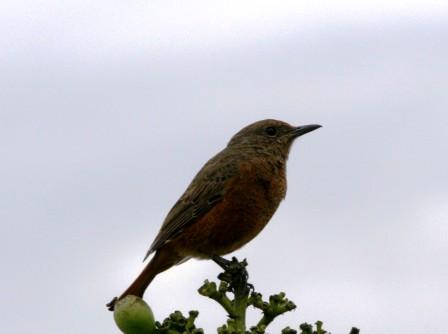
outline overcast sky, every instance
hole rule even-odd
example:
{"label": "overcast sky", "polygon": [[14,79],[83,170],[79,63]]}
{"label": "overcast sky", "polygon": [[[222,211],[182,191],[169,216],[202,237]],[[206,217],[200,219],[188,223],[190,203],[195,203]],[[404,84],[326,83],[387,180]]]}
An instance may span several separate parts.
{"label": "overcast sky", "polygon": [[[251,282],[266,296],[283,290],[299,309],[277,320],[269,331],[276,334],[284,327],[321,319],[332,333],[347,333],[352,325],[361,328],[362,333],[435,333],[445,329],[448,300],[448,1],[337,1],[244,1],[30,1],[4,0],[0,2],[0,218],[2,233],[0,260],[4,265],[1,280],[0,329],[6,333],[119,333],[104,304],[123,291],[143,267],[141,261],[166,214],[204,162],[225,146],[230,137],[243,126],[264,118],[280,119],[296,125],[318,123],[324,127],[299,139],[293,147],[288,166],[288,195],[269,225],[256,239],[233,255],[248,259]],[[197,324],[211,333],[226,320],[218,305],[195,292],[205,279],[214,279],[219,270],[213,262],[192,260],[157,277],[144,296],[159,321],[176,309],[201,311]],[[250,311],[250,321],[255,322],[257,313]]]}

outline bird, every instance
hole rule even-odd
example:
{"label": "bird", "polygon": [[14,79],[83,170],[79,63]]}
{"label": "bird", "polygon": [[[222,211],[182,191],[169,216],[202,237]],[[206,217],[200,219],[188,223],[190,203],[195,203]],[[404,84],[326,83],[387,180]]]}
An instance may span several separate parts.
{"label": "bird", "polygon": [[292,144],[298,137],[322,127],[317,124],[294,126],[280,120],[266,119],[251,124],[243,128],[232,137],[226,147],[208,161],[199,171],[181,196],[168,213],[159,231],[146,254],[144,262],[150,255],[154,254],[150,261],[134,281],[119,297],[115,297],[107,306],[112,312],[117,301],[131,294],[142,298],[147,287],[157,275],[175,265],[183,263],[191,258],[204,259],[211,259],[221,265],[226,261],[222,256],[239,249],[259,234],[270,220],[281,202],[285,197],[287,188],[286,171],[286,164]]}

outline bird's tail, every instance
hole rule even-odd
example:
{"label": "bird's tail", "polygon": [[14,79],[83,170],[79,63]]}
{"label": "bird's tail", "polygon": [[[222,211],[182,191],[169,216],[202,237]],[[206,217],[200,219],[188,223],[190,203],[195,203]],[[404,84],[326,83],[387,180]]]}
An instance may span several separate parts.
{"label": "bird's tail", "polygon": [[113,311],[116,301],[122,299],[128,295],[133,295],[142,298],[145,291],[156,275],[168,269],[181,261],[183,257],[176,253],[171,252],[166,248],[160,250],[156,252],[154,256],[139,275],[134,281],[118,298],[114,298],[108,305],[109,310]]}

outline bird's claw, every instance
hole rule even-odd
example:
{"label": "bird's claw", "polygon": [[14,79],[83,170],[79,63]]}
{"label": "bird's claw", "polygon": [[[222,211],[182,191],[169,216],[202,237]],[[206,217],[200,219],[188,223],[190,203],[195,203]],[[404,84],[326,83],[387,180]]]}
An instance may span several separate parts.
{"label": "bird's claw", "polygon": [[229,266],[229,265],[233,262],[222,257],[217,255],[213,255],[211,258],[214,262],[218,264],[222,269],[227,270]]}

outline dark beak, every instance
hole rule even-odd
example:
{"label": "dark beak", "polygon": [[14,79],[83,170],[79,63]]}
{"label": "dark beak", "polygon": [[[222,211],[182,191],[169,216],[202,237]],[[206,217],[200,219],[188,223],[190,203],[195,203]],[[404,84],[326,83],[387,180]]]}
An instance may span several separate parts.
{"label": "dark beak", "polygon": [[313,124],[309,125],[306,125],[297,127],[292,131],[292,135],[295,139],[296,138],[310,132],[322,127],[321,125]]}

